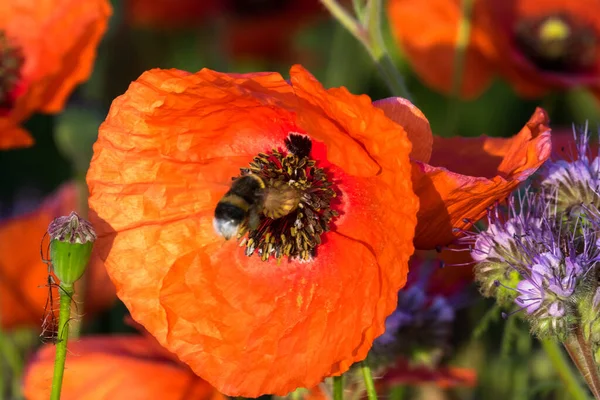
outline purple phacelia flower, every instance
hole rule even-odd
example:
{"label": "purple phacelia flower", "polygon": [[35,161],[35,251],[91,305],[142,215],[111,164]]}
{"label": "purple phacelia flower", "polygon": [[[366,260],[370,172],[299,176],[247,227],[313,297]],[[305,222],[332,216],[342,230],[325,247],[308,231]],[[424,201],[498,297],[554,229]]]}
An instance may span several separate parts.
{"label": "purple phacelia flower", "polygon": [[586,125],[584,128],[573,128],[574,144],[574,149],[565,149],[568,153],[564,156],[547,162],[541,171],[542,177],[540,184],[549,196],[555,197],[556,203],[556,212],[578,213],[582,206],[591,205],[600,208],[600,198],[599,194],[600,184],[600,161],[598,157],[591,158],[590,141],[590,135]]}
{"label": "purple phacelia flower", "polygon": [[459,305],[459,301],[445,296],[429,293],[426,289],[429,274],[428,265],[422,264],[417,268],[419,276],[419,281],[412,280],[404,289],[399,291],[396,310],[385,321],[385,333],[375,339],[369,355],[370,362],[380,366],[390,365],[400,357],[411,359],[413,355],[425,353],[440,354],[447,346],[451,329],[455,316],[455,312]]}

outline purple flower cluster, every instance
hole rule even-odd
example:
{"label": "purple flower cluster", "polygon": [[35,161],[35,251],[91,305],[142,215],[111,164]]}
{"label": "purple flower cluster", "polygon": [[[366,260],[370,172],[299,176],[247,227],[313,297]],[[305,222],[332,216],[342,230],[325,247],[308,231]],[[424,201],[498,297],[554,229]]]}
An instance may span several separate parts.
{"label": "purple flower cluster", "polygon": [[413,271],[421,274],[419,281],[410,283],[398,293],[397,309],[387,318],[385,325],[386,329],[384,334],[375,339],[369,354],[370,361],[377,365],[385,365],[394,363],[401,356],[411,360],[415,354],[422,355],[426,353],[441,355],[448,342],[452,324],[454,320],[458,301],[441,295],[429,294],[426,289],[426,284],[429,273],[427,273],[428,265],[423,264]]}
{"label": "purple flower cluster", "polygon": [[586,131],[578,133],[576,144],[577,152],[569,159],[555,160],[547,165],[539,183],[513,195],[504,209],[496,208],[488,213],[488,225],[485,230],[467,235],[462,241],[470,245],[472,258],[476,261],[475,272],[483,295],[494,296],[503,305],[517,304],[519,310],[523,310],[537,334],[564,337],[575,323],[580,322],[586,311],[581,304],[599,303],[598,284],[600,273],[600,220],[598,188],[600,181],[600,161],[595,157],[590,163],[589,150],[589,135]]}

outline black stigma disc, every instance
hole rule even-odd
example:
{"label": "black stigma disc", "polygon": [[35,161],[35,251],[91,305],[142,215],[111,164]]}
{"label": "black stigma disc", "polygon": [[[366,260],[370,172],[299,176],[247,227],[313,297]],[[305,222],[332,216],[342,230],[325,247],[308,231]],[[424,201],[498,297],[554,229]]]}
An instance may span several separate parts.
{"label": "black stigma disc", "polygon": [[312,148],[312,144],[311,139],[307,136],[292,133],[284,141],[285,145],[289,152],[296,156],[300,158],[308,157],[310,153]]}

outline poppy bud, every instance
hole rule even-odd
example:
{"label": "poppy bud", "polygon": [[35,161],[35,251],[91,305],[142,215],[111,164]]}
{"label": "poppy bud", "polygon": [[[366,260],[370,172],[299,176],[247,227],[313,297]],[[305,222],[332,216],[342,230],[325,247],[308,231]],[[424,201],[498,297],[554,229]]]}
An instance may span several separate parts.
{"label": "poppy bud", "polygon": [[50,237],[50,255],[52,262],[54,274],[58,277],[62,285],[70,286],[82,276],[90,259],[94,241],[96,240],[96,234],[94,229],[88,221],[82,218],[75,212],[72,212],[69,216],[58,217],[51,222],[48,228],[48,234]]}

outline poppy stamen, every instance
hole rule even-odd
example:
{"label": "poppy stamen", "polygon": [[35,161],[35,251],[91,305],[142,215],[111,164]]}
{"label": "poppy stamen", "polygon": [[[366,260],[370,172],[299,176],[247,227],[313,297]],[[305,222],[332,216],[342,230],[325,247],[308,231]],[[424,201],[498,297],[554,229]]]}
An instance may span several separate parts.
{"label": "poppy stamen", "polygon": [[516,44],[526,58],[539,68],[552,72],[569,73],[585,71],[593,67],[596,56],[597,35],[594,29],[567,15],[548,15],[520,21],[515,30],[515,38]]}
{"label": "poppy stamen", "polygon": [[21,71],[24,61],[24,57],[20,48],[13,45],[6,36],[4,32],[0,31],[0,114],[4,110],[11,110],[17,95],[16,90],[21,77]]}
{"label": "poppy stamen", "polygon": [[265,185],[258,222],[254,228],[248,219],[241,225],[237,235],[245,249],[246,256],[250,256],[256,252],[264,262],[272,256],[279,260],[284,256],[305,261],[312,259],[316,254],[316,248],[322,243],[321,235],[330,230],[330,221],[340,214],[331,208],[331,201],[337,195],[325,170],[317,166],[317,161],[309,157],[312,145],[308,137],[292,133],[285,142],[287,152],[276,149],[257,155],[247,168],[241,168],[241,176],[253,174],[261,178]]}

